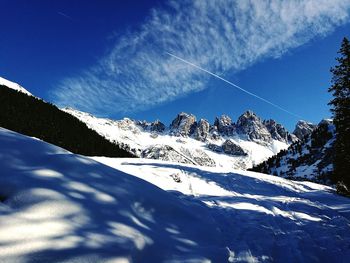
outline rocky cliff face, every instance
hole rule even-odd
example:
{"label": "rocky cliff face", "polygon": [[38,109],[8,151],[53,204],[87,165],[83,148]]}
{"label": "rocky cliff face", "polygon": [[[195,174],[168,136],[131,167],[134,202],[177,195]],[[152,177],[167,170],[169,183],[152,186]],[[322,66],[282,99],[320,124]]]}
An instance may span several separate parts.
{"label": "rocky cliff face", "polygon": [[318,126],[311,123],[301,120],[297,122],[295,129],[293,132],[293,133],[297,138],[301,140],[305,137],[311,134],[313,131],[313,130]]}
{"label": "rocky cliff face", "polygon": [[297,141],[298,139],[294,134],[290,134],[282,125],[271,119],[269,120],[264,120],[263,123],[271,135],[272,139],[279,140],[277,141],[282,141],[288,143]]}
{"label": "rocky cliff face", "polygon": [[221,117],[217,117],[214,122],[214,126],[216,129],[220,134],[229,136],[233,134],[235,129],[234,123],[232,123],[232,121],[230,117],[226,115],[222,115]]}
{"label": "rocky cliff face", "polygon": [[272,141],[272,136],[262,121],[256,114],[251,111],[248,111],[239,117],[236,126],[237,132],[242,135],[246,135],[250,140],[255,141],[265,142],[268,143]]}
{"label": "rocky cliff face", "polygon": [[222,144],[222,149],[224,153],[235,156],[246,156],[247,154],[242,148],[233,141],[229,139]]}
{"label": "rocky cliff face", "polygon": [[196,117],[194,115],[181,112],[181,113],[177,115],[175,119],[171,122],[170,129],[173,135],[180,136],[187,136],[192,135],[197,125],[196,121]]}
{"label": "rocky cliff face", "polygon": [[209,136],[210,125],[208,121],[203,119],[200,119],[200,120],[196,126],[193,137],[197,140],[202,141],[206,141]]}
{"label": "rocky cliff face", "polygon": [[167,128],[166,127],[163,123],[158,120],[157,120],[153,122],[152,122],[150,126],[150,130],[153,132],[157,132],[160,133],[165,132],[163,131]]}

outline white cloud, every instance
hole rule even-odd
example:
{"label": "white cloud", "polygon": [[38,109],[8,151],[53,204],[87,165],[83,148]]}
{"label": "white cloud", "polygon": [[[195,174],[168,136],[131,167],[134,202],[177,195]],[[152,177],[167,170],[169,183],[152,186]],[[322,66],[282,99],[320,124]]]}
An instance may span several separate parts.
{"label": "white cloud", "polygon": [[328,34],[336,27],[349,21],[350,0],[237,0],[190,0],[178,1],[172,0],[163,9],[153,9],[149,18],[137,31],[126,34],[118,39],[112,49],[92,68],[86,70],[79,76],[65,79],[54,91],[54,100],[61,105],[72,106],[82,110],[97,113],[124,113],[142,110],[167,101],[173,100],[188,93],[205,89],[209,76],[167,55],[167,51],[193,62],[215,73],[223,75],[227,72],[237,72],[266,57],[277,57],[292,49],[305,43],[317,36]]}

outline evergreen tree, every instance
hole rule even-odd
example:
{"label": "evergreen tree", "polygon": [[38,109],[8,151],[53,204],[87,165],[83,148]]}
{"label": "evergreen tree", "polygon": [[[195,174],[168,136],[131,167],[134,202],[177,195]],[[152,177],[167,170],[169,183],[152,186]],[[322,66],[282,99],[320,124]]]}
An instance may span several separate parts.
{"label": "evergreen tree", "polygon": [[330,70],[333,75],[332,80],[332,85],[328,91],[333,95],[333,99],[329,103],[332,107],[331,112],[332,110],[336,132],[335,152],[334,167],[334,178],[338,183],[337,191],[343,194],[350,194],[350,43],[348,39],[344,38],[339,52],[340,56],[336,59],[338,63],[335,67]]}
{"label": "evergreen tree", "polygon": [[59,109],[53,105],[37,98],[9,88],[0,84],[0,127],[12,130],[29,136],[33,136],[66,149],[74,153],[90,156],[125,157],[135,157],[130,152],[111,142],[100,135],[95,131],[88,128],[86,124],[69,114]]}

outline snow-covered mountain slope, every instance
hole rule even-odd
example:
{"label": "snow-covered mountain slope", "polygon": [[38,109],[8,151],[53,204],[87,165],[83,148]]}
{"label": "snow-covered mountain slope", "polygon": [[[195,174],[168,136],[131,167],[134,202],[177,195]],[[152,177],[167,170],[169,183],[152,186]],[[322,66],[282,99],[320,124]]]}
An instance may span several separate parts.
{"label": "snow-covered mountain slope", "polygon": [[89,128],[93,129],[106,138],[121,145],[138,156],[145,158],[154,159],[205,166],[220,167],[226,167],[238,169],[247,169],[259,163],[276,154],[281,150],[287,148],[291,142],[297,140],[295,136],[289,133],[279,124],[273,121],[263,121],[249,110],[239,118],[236,124],[232,122],[229,117],[224,115],[216,119],[215,123],[211,126],[207,121],[202,119],[197,122],[195,116],[184,113],[179,114],[168,128],[159,121],[148,123],[144,121],[137,121],[125,118],[125,119],[117,121],[101,118],[97,118],[90,114],[79,111],[69,108],[62,109],[71,114],[87,124]]}
{"label": "snow-covered mountain slope", "polygon": [[209,259],[218,262],[224,262],[229,256],[220,239],[221,234],[208,208],[196,202],[181,199],[144,181],[81,156],[72,154],[60,148],[4,129],[0,129],[0,192],[1,196],[0,209],[0,262],[165,262],[183,262]]}
{"label": "snow-covered mountain slope", "polygon": [[8,80],[1,77],[0,78],[0,85],[4,85],[8,87],[9,88],[19,91],[28,95],[32,96],[32,94],[24,88],[18,84],[14,82]]}
{"label": "snow-covered mountain slope", "polygon": [[335,140],[335,129],[332,120],[322,120],[312,131],[311,133],[303,135],[303,139],[293,144],[286,150],[282,151],[268,160],[256,166],[252,170],[269,174],[273,174],[279,176],[292,179],[296,179],[309,180],[328,184],[332,183],[333,159],[333,144]]}
{"label": "snow-covered mountain slope", "polygon": [[[349,199],[334,194],[333,188],[308,182],[296,182],[272,176],[255,173],[163,162],[158,160],[100,158],[95,159],[118,169],[108,167],[90,158],[72,154],[58,147],[0,128],[0,262],[347,262],[350,255],[350,206]],[[159,187],[154,186],[146,181],[151,182]]]}

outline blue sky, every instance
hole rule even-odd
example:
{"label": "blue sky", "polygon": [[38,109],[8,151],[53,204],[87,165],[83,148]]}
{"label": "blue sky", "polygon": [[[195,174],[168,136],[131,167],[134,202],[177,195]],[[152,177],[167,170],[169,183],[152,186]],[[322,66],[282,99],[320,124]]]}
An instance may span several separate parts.
{"label": "blue sky", "polygon": [[292,130],[297,118],[240,91],[211,76],[169,56],[165,52],[170,52],[225,78],[241,87],[274,103],[313,123],[330,116],[327,104],[330,98],[327,92],[330,82],[329,68],[334,65],[336,53],[343,37],[350,36],[349,18],[350,0],[253,1],[203,0],[166,1],[162,0],[152,1],[39,1],[3,0],[1,4],[0,29],[0,76],[19,83],[38,96],[63,106],[71,106],[97,115],[119,119],[125,116],[152,121],[157,118],[168,124],[179,111],[191,112],[199,118],[206,118],[212,122],[217,115],[228,114],[234,120],[247,109],[251,109],[263,118],[273,118]]}

